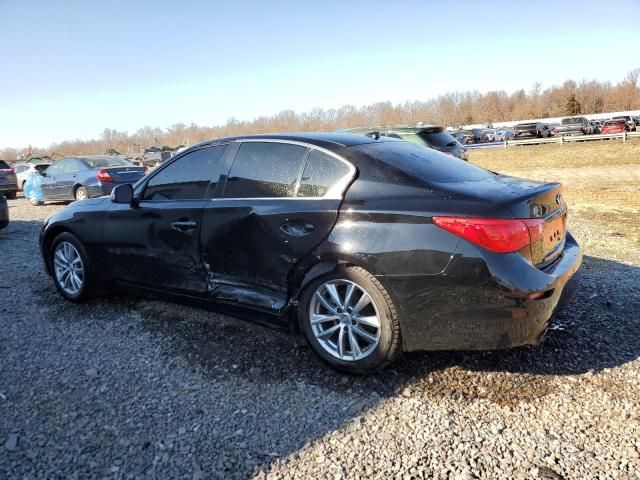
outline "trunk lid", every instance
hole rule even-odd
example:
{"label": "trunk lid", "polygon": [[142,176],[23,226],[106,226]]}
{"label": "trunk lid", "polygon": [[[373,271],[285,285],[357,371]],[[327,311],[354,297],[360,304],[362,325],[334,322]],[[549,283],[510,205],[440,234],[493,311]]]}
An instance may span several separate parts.
{"label": "trunk lid", "polygon": [[145,172],[145,167],[131,166],[115,166],[112,167],[101,169],[107,171],[109,175],[114,183],[133,183],[137,181],[144,176]]}
{"label": "trunk lid", "polygon": [[538,220],[534,229],[530,228],[531,242],[529,250],[523,253],[530,259],[532,264],[542,268],[557,258],[563,250],[566,231],[567,208],[561,183],[532,181],[503,175],[495,175],[483,180],[466,182],[439,184],[431,184],[432,192],[436,195],[440,193],[451,199],[465,200],[490,204],[491,210],[496,212],[496,216],[501,217],[508,211],[513,218]]}

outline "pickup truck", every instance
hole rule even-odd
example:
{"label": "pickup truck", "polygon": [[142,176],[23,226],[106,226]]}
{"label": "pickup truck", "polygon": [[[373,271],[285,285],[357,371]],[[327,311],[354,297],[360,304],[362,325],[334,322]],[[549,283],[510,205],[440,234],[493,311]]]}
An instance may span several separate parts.
{"label": "pickup truck", "polygon": [[571,117],[569,118],[563,118],[560,125],[556,126],[552,132],[556,136],[583,135],[593,134],[593,127],[587,119],[583,117]]}

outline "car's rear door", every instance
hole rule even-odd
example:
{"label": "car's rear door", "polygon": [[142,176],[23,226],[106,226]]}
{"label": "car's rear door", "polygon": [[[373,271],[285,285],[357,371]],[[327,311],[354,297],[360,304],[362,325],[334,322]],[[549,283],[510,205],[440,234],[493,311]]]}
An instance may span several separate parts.
{"label": "car's rear door", "polygon": [[294,266],[328,235],[336,221],[344,190],[355,174],[355,168],[333,153],[304,144],[282,141],[251,140],[239,143],[221,198],[214,199],[206,207],[203,218],[202,237],[202,253],[208,275],[207,295],[218,301],[230,302],[272,311],[279,311],[284,307],[287,297],[288,278]]}
{"label": "car's rear door", "polygon": [[56,188],[57,196],[66,199],[73,199],[74,197],[73,189],[78,171],[78,166],[75,158],[68,158],[63,160],[62,169],[62,173],[57,177]]}
{"label": "car's rear door", "polygon": [[151,174],[149,180],[135,190],[140,199],[135,206],[114,204],[108,213],[105,231],[105,242],[108,254],[108,273],[118,281],[179,293],[200,295],[206,291],[206,272],[201,261],[200,242],[203,209],[210,201],[216,190],[227,145],[205,147],[187,152]]}

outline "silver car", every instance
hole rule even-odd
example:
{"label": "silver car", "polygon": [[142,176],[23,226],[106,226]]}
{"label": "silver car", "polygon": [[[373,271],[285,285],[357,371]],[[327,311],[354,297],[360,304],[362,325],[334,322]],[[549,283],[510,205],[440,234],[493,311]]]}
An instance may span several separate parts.
{"label": "silver car", "polygon": [[52,163],[42,163],[36,164],[24,163],[22,164],[18,164],[14,166],[17,181],[17,185],[19,190],[23,190],[27,180],[29,174],[34,173],[41,173],[49,167]]}

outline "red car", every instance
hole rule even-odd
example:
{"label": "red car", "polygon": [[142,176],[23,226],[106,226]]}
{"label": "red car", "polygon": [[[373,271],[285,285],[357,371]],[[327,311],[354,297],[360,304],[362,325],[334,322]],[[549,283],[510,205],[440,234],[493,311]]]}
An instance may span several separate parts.
{"label": "red car", "polygon": [[627,124],[625,120],[621,119],[622,120],[611,120],[606,122],[601,128],[601,133],[604,134],[622,133],[626,131],[630,131],[629,125]]}

